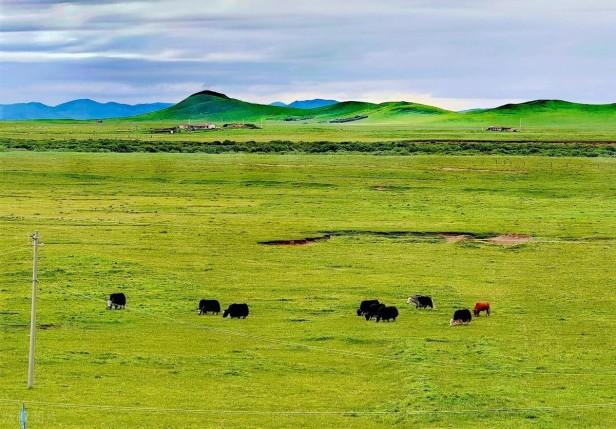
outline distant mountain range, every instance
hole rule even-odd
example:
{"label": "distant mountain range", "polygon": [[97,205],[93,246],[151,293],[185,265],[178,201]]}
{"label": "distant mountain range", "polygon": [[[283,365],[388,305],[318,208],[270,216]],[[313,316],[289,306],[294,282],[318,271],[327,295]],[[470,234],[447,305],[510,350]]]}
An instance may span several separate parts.
{"label": "distant mountain range", "polygon": [[537,100],[485,109],[474,109],[458,112],[422,104],[404,101],[377,103],[315,99],[297,101],[288,105],[264,105],[231,98],[224,94],[208,90],[204,90],[190,96],[176,104],[160,103],[130,105],[115,103],[99,103],[92,100],[76,100],[53,107],[38,103],[28,103],[9,105],[0,105],[0,119],[94,119],[130,117],[133,121],[158,120],[185,121],[191,119],[212,122],[250,122],[267,121],[344,124],[408,124],[413,123],[420,127],[424,124],[440,124],[445,127],[462,125],[480,130],[492,125],[499,125],[514,128],[529,125],[557,128],[574,124],[583,124],[588,127],[603,127],[607,124],[616,123],[616,104],[590,104],[574,103],[561,100]]}
{"label": "distant mountain range", "polygon": [[277,121],[311,123],[362,124],[366,123],[393,124],[414,123],[418,125],[440,123],[445,127],[459,125],[475,127],[479,130],[491,125],[499,125],[513,127],[528,124],[556,127],[583,123],[588,126],[599,126],[616,121],[616,104],[587,104],[575,103],[559,100],[537,100],[516,104],[509,104],[489,109],[474,109],[464,112],[458,112],[406,101],[375,103],[352,101],[338,102],[321,107],[301,108],[286,106],[256,104],[232,98],[220,93],[205,90],[192,95],[174,105],[162,110],[142,115],[131,119],[138,120],[176,120],[181,121],[191,119],[218,122],[234,122],[270,120]]}
{"label": "distant mountain range", "polygon": [[4,104],[0,105],[0,120],[19,120],[42,119],[77,119],[81,120],[90,119],[96,119],[119,118],[144,114],[163,109],[172,105],[171,103],[155,103],[131,105],[112,102],[102,103],[89,99],[74,100],[54,106],[51,106],[36,102],[11,104]]}
{"label": "distant mountain range", "polygon": [[311,99],[309,100],[297,100],[292,102],[288,104],[278,101],[272,103],[269,105],[280,107],[287,107],[303,109],[309,109],[323,107],[340,103],[336,100],[324,99]]}

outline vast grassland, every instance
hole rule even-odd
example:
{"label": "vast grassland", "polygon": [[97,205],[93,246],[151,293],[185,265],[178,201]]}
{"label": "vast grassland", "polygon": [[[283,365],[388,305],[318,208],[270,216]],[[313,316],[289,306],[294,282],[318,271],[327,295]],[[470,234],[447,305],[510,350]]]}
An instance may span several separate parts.
{"label": "vast grassland", "polygon": [[[306,156],[143,154],[81,154],[5,152],[0,154],[0,428],[17,426],[18,400],[28,403],[30,428],[229,428],[346,427],[513,428],[614,427],[616,416],[616,160],[607,158]],[[42,236],[36,387],[29,392],[25,387],[27,359],[31,256],[28,235],[37,228]],[[208,297],[251,304],[251,314],[245,321],[195,315],[196,300]],[[367,232],[467,232],[483,237],[504,234],[528,234],[533,241],[505,247],[480,239],[451,243],[435,235],[381,235]],[[353,315],[359,300],[376,297],[401,308],[396,323],[367,322]],[[468,327],[448,327],[451,311],[479,300],[493,302],[493,316],[474,320]],[[347,232],[308,246],[263,246],[257,242],[319,235],[322,231]],[[418,311],[403,304],[411,293],[432,293],[437,307],[432,311]],[[105,294],[121,290],[128,294],[127,310],[105,311]]]}
{"label": "vast grassland", "polygon": [[268,142],[280,140],[296,142],[376,142],[406,140],[497,141],[564,142],[616,142],[616,120],[597,123],[585,121],[566,122],[545,120],[534,122],[527,117],[522,132],[512,133],[485,132],[484,128],[494,124],[518,126],[519,118],[514,115],[506,120],[494,118],[449,118],[418,115],[399,122],[378,122],[337,124],[317,123],[293,123],[265,120],[256,123],[263,128],[258,130],[242,129],[221,129],[181,134],[152,133],[152,129],[187,124],[186,120],[162,121],[107,120],[102,123],[91,121],[0,121],[0,148],[7,142],[61,142],[71,140],[130,140],[143,142],[178,141],[208,142],[229,140],[235,142]]}

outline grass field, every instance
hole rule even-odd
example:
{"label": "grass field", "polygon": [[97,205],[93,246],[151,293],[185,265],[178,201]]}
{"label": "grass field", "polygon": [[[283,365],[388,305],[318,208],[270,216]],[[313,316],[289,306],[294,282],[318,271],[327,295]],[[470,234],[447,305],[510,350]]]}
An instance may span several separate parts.
{"label": "grass field", "polygon": [[171,135],[151,133],[154,128],[169,127],[187,123],[187,121],[151,121],[107,120],[102,123],[91,121],[0,121],[0,148],[3,141],[48,141],[120,139],[148,142],[165,141],[197,141],[206,142],[230,140],[236,142],[269,142],[279,140],[298,142],[349,142],[376,142],[406,140],[431,140],[500,141],[593,142],[616,142],[616,120],[599,123],[579,121],[572,123],[543,120],[535,124],[528,119],[521,132],[511,133],[486,132],[482,129],[495,123],[504,125],[517,126],[519,120],[515,115],[510,120],[497,122],[496,118],[482,120],[462,118],[450,121],[419,115],[404,122],[331,124],[315,123],[289,123],[277,121],[256,122],[263,128],[258,130],[242,129],[223,129]]}
{"label": "grass field", "polygon": [[[429,156],[406,157],[277,155],[95,154],[3,152],[0,161],[0,428],[17,427],[19,402],[24,400],[29,408],[29,428],[343,428],[420,427],[433,428],[612,428],[616,419],[616,159],[606,158],[477,157]],[[29,234],[38,229],[41,236],[36,387],[26,390],[31,261]],[[198,298],[217,297],[224,306],[232,302],[248,302],[252,312],[245,321],[195,315]],[[360,300],[376,297],[401,309],[396,323],[367,322],[353,314]],[[463,327],[448,327],[452,311],[479,300],[491,301],[494,313]],[[337,233],[331,239],[304,246],[263,246],[260,241],[317,236],[325,231]],[[413,293],[432,294],[436,310],[414,310],[404,300]],[[129,297],[126,311],[105,311],[106,294],[121,290]],[[525,234],[533,240],[519,245],[498,245],[483,238],[505,234]],[[448,243],[439,232],[474,233],[480,238]]]}

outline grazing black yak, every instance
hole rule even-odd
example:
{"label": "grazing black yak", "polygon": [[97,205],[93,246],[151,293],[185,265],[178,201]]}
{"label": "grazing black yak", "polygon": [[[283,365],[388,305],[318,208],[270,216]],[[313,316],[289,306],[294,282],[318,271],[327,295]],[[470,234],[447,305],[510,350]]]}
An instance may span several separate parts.
{"label": "grazing black yak", "polygon": [[200,315],[207,314],[209,311],[213,314],[219,314],[221,307],[220,309],[220,304],[218,300],[213,300],[201,299],[199,303],[199,308],[198,306],[199,313]]}
{"label": "grazing black yak", "polygon": [[111,293],[107,302],[107,309],[109,310],[113,308],[114,309],[122,309],[125,307],[126,303],[126,297],[124,293]]}
{"label": "grazing black yak", "polygon": [[417,309],[418,308],[428,308],[428,307],[432,309],[434,308],[433,303],[431,296],[413,295],[407,299],[407,304],[415,304]]}
{"label": "grazing black yak", "polygon": [[230,315],[230,318],[246,318],[249,313],[249,309],[247,304],[241,304],[233,303],[225,310],[223,314],[223,319]]}
{"label": "grazing black yak", "polygon": [[472,318],[472,317],[471,313],[469,309],[460,309],[455,311],[453,317],[450,321],[450,326],[452,326],[460,324],[465,324],[463,325],[469,324]]}
{"label": "grazing black yak", "polygon": [[364,315],[372,304],[379,304],[379,300],[363,300],[365,301],[361,301],[360,306],[357,311],[357,316],[359,316]]}
{"label": "grazing black yak", "polygon": [[377,316],[380,310],[380,309],[385,307],[385,304],[379,303],[375,303],[371,305],[370,305],[368,309],[364,314],[364,316],[367,321]]}
{"label": "grazing black yak", "polygon": [[391,320],[395,321],[399,313],[397,307],[393,306],[384,306],[379,309],[376,319],[376,322],[379,322],[382,318],[382,320],[387,321]]}

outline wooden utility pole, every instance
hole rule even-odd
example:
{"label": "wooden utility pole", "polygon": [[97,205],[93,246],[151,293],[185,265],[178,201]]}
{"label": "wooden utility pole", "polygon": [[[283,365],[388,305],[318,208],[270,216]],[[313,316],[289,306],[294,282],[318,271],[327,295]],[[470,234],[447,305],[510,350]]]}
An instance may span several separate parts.
{"label": "wooden utility pole", "polygon": [[36,303],[37,281],[38,256],[39,238],[38,231],[32,235],[33,245],[33,263],[32,286],[31,316],[30,331],[29,357],[28,374],[28,389],[33,388],[34,376],[34,366],[35,346],[36,324]]}

